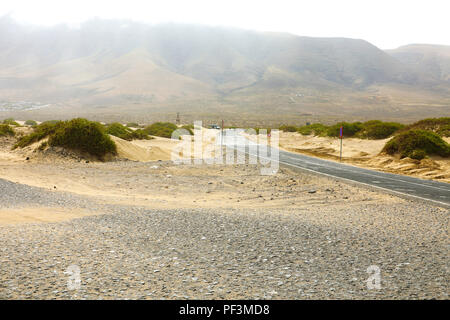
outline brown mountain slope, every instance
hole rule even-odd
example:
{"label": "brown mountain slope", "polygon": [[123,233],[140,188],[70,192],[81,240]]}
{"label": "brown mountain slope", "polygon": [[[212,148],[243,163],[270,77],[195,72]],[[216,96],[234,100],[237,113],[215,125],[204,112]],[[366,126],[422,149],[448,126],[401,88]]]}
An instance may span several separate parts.
{"label": "brown mountain slope", "polygon": [[69,115],[96,114],[100,105],[102,114],[160,113],[178,111],[196,113],[219,113],[260,115],[271,119],[273,115],[296,116],[312,116],[340,114],[372,118],[374,113],[393,118],[408,116],[439,115],[450,112],[450,87],[445,64],[440,66],[440,76],[401,58],[394,52],[385,52],[363,40],[339,38],[311,38],[278,33],[265,33],[225,28],[167,24],[152,26],[127,21],[95,20],[87,22],[78,29],[72,29],[62,26],[43,28],[20,26],[4,16],[0,21],[0,111],[6,116],[19,113],[18,101],[28,100],[32,105],[36,101],[52,105],[45,110],[32,111],[31,114]]}
{"label": "brown mountain slope", "polygon": [[437,82],[440,81],[444,81],[450,84],[450,46],[421,44],[413,44],[405,46],[392,50],[387,50],[386,52],[403,63],[413,68],[419,72],[431,78]]}

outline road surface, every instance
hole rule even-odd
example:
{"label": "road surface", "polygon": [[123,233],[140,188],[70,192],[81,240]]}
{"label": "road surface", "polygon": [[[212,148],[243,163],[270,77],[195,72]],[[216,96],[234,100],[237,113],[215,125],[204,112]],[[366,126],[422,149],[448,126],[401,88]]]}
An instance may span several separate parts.
{"label": "road surface", "polygon": [[[423,200],[431,202],[438,205],[450,208],[450,184],[446,183],[406,176],[366,169],[350,165],[308,156],[301,154],[278,150],[279,156],[277,161],[281,164],[327,176],[343,179],[381,189],[400,195]],[[245,152],[253,156],[257,156],[257,151],[251,149],[247,146],[258,146],[241,135],[236,133],[231,130],[225,130],[222,144],[230,148],[236,148],[243,145],[246,146]]]}

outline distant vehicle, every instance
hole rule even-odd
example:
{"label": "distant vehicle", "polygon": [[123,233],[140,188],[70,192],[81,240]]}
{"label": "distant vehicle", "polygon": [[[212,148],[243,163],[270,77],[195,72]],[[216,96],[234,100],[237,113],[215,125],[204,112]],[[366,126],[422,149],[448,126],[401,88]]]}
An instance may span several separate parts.
{"label": "distant vehicle", "polygon": [[214,124],[209,127],[212,129],[221,129],[219,125]]}

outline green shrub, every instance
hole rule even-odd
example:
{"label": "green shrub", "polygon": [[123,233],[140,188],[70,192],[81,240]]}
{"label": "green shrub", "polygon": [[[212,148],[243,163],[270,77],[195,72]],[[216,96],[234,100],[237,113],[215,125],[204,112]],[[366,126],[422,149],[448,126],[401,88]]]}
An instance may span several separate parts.
{"label": "green shrub", "polygon": [[141,140],[150,140],[155,138],[149,136],[143,129],[138,129],[131,132],[132,139]]}
{"label": "green shrub", "polygon": [[413,159],[419,160],[424,159],[427,155],[425,150],[419,149],[415,149],[417,150],[414,150],[410,153],[409,157]]}
{"label": "green shrub", "polygon": [[356,135],[357,133],[363,129],[363,124],[360,122],[349,123],[347,122],[341,122],[336,124],[329,127],[328,128],[326,134],[327,135],[331,137],[338,137],[340,133],[340,128],[342,125],[343,129],[343,136],[346,137],[352,137]]}
{"label": "green shrub", "polygon": [[130,122],[132,123],[127,123],[126,126],[129,127],[138,128],[140,127],[138,123]]}
{"label": "green shrub", "polygon": [[33,120],[26,120],[24,124],[27,125],[32,126],[36,126],[37,124],[37,122]]}
{"label": "green shrub", "polygon": [[58,146],[81,151],[103,159],[106,154],[116,154],[117,152],[116,145],[105,132],[104,126],[97,122],[93,122],[82,118],[78,118],[65,122],[57,128],[55,132],[49,137],[49,146]]}
{"label": "green shrub", "polygon": [[283,125],[279,127],[279,130],[285,132],[295,132],[299,129],[298,128],[292,125]]}
{"label": "green shrub", "polygon": [[184,129],[188,131],[190,135],[194,135],[193,129],[194,131],[194,126],[192,125],[184,125],[180,128]]}
{"label": "green shrub", "polygon": [[431,131],[421,130],[408,130],[397,135],[389,141],[388,141],[383,149],[383,151],[389,154],[400,154],[401,158],[408,157],[421,160],[427,155],[435,154],[444,157],[450,157],[450,144],[446,143],[439,135]]}
{"label": "green shrub", "polygon": [[105,132],[104,128],[100,123],[89,121],[85,119],[78,118],[68,121],[46,121],[37,126],[31,134],[24,136],[15,144],[14,148],[27,146],[44,138],[49,137],[48,145],[45,141],[38,148],[42,151],[47,145],[54,146],[59,146],[84,152],[102,158],[109,153],[116,154],[116,145]]}
{"label": "green shrub", "polygon": [[302,126],[297,129],[297,133],[298,132],[303,135],[309,135],[313,134],[316,136],[321,136],[326,135],[326,133],[328,129],[328,127],[324,125],[319,123],[316,123],[314,124]]}
{"label": "green shrub", "polygon": [[147,126],[144,130],[148,135],[163,137],[167,138],[171,138],[173,131],[174,131],[179,128],[175,125],[175,124],[167,122],[156,122],[151,125]]}
{"label": "green shrub", "polygon": [[0,137],[3,136],[14,136],[15,134],[14,130],[8,125],[6,124],[0,124]]}
{"label": "green shrub", "polygon": [[112,135],[113,135],[122,139],[130,141],[134,139],[142,140],[145,139],[150,139],[150,138],[146,132],[141,129],[138,129],[134,131],[130,128],[126,127],[119,123],[111,123],[113,124],[109,124],[106,128],[106,133]]}
{"label": "green shrub", "polygon": [[46,121],[35,127],[33,132],[20,138],[14,146],[14,149],[18,147],[22,148],[32,144],[54,133],[58,128],[64,124],[62,121],[58,121]]}
{"label": "green shrub", "polygon": [[115,122],[110,124],[106,126],[106,133],[120,138],[126,140],[132,140],[131,134],[132,130],[126,127],[119,123]]}
{"label": "green shrub", "polygon": [[374,120],[363,123],[363,127],[361,131],[357,135],[362,138],[373,139],[383,139],[387,138],[404,127],[402,124],[393,122],[384,122],[377,120]]}
{"label": "green shrub", "polygon": [[9,119],[4,119],[3,122],[3,124],[8,125],[21,126],[12,118],[7,118]]}
{"label": "green shrub", "polygon": [[54,124],[58,124],[62,122],[61,120],[48,120],[41,123],[42,124],[47,124],[51,125]]}
{"label": "green shrub", "polygon": [[447,125],[443,125],[439,128],[436,131],[437,134],[443,137],[450,137],[450,124],[445,124]]}
{"label": "green shrub", "polygon": [[432,118],[424,119],[412,124],[405,127],[404,130],[405,131],[412,129],[419,129],[432,131],[444,137],[450,137],[450,117],[443,117],[441,118]]}

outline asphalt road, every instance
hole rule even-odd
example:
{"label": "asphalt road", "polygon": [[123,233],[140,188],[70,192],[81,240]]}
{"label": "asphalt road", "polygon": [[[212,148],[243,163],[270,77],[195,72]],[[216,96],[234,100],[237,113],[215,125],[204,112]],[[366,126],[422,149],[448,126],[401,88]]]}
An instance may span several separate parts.
{"label": "asphalt road", "polygon": [[[350,165],[285,151],[278,150],[279,156],[273,158],[281,164],[327,176],[334,177],[370,186],[376,188],[385,190],[399,195],[428,201],[438,205],[450,208],[450,184],[407,176],[388,173],[366,169]],[[249,145],[255,147],[255,143],[249,141],[243,137],[232,132],[225,132],[229,136],[224,136],[223,143],[226,147],[240,146],[245,145],[247,154],[257,156],[257,151],[250,149]]]}

